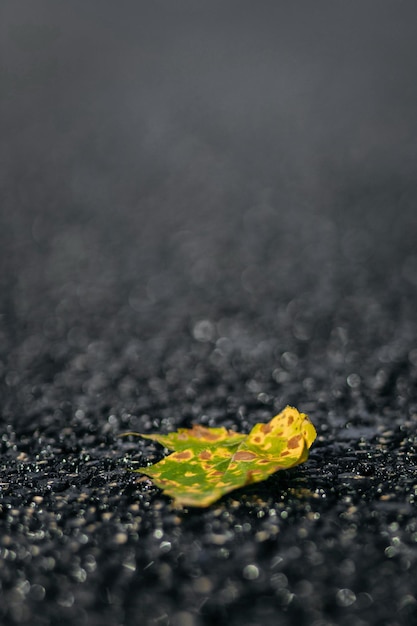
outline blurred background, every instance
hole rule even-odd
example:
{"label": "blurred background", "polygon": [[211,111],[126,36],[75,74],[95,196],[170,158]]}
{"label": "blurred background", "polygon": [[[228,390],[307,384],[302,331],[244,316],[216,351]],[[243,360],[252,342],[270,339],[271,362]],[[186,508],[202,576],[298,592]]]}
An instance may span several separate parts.
{"label": "blurred background", "polygon": [[[277,397],[279,405],[296,396],[333,402],[322,389],[338,387],[330,372],[338,371],[343,385],[355,391],[368,376],[370,389],[382,389],[390,375],[386,363],[417,364],[416,289],[417,285],[416,222],[417,177],[417,50],[415,2],[269,2],[180,0],[144,2],[4,1],[1,8],[1,190],[0,227],[1,287],[0,328],[3,388],[12,398],[9,406],[34,399],[33,385],[63,385],[74,394],[72,376],[96,395],[115,379],[125,407],[136,388],[132,411],[138,407],[137,379],[168,375],[169,362],[193,369],[202,360],[219,376],[229,376],[229,392],[238,394],[239,379],[255,398]],[[106,371],[109,351],[127,360],[138,351],[154,359],[152,373],[138,356],[128,375]],[[194,362],[185,361],[187,350],[196,350]],[[229,375],[232,367],[240,369],[234,382]],[[246,381],[244,363],[252,364]],[[4,414],[16,418],[16,407]]]}

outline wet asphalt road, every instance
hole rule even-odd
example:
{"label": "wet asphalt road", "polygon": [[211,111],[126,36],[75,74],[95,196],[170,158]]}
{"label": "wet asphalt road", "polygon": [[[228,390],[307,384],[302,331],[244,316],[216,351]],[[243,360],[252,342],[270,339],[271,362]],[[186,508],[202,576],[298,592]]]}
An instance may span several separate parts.
{"label": "wet asphalt road", "polygon": [[[1,9],[0,382],[0,624],[107,626],[221,626],[397,626],[417,624],[417,317],[417,147],[417,65],[416,10],[412,3],[154,2],[6,2]],[[176,511],[153,485],[129,470],[163,457],[163,449],[146,441],[117,438],[124,430],[167,432],[194,422],[248,431],[255,422],[266,421],[288,403],[309,414],[319,433],[308,463],[226,497],[206,510]]]}

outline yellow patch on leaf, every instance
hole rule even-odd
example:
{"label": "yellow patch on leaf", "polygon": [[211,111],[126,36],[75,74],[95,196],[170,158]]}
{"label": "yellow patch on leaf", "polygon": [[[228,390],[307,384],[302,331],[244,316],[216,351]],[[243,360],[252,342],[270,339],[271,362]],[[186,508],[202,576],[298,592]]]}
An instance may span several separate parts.
{"label": "yellow patch on leaf", "polygon": [[131,433],[157,442],[174,452],[153,466],[140,468],[136,471],[151,477],[156,486],[161,487],[165,493],[173,498],[176,506],[207,507],[228,492],[252,483],[263,481],[276,471],[293,467],[307,460],[309,450],[316,437],[316,430],[306,414],[300,413],[297,409],[288,406],[267,424],[256,424],[248,435],[221,428],[208,428],[196,424],[190,429],[180,429],[176,432],[165,435],[156,434],[146,435]]}

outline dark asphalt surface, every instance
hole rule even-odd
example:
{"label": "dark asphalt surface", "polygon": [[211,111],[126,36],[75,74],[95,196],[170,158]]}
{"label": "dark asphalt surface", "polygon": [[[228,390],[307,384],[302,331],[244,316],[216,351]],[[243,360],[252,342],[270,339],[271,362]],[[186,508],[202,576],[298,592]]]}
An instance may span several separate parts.
{"label": "dark asphalt surface", "polygon": [[[415,3],[373,2],[97,2],[3,1],[1,7],[0,338],[0,624],[21,626],[225,626],[400,626],[417,624],[417,210],[417,48]],[[309,414],[319,433],[308,463],[228,496],[206,510],[175,511],[158,489],[129,470],[162,458],[164,450],[148,441],[117,438],[125,430],[166,432],[195,423],[248,430],[257,421],[267,421],[288,403]]]}

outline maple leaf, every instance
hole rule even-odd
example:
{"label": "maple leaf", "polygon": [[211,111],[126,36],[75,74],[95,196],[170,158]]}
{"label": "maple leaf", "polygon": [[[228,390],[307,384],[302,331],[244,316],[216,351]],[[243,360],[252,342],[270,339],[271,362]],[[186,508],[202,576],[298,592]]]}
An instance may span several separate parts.
{"label": "maple leaf", "polygon": [[174,452],[153,466],[133,470],[151,477],[155,485],[163,489],[165,493],[173,498],[175,506],[207,507],[226,493],[249,484],[263,481],[276,471],[291,468],[307,460],[309,449],[316,437],[316,430],[307,415],[288,405],[281,413],[272,418],[268,424],[257,423],[247,436],[224,428],[208,428],[196,424],[190,429],[182,429],[166,435],[130,433],[155,441]]}

